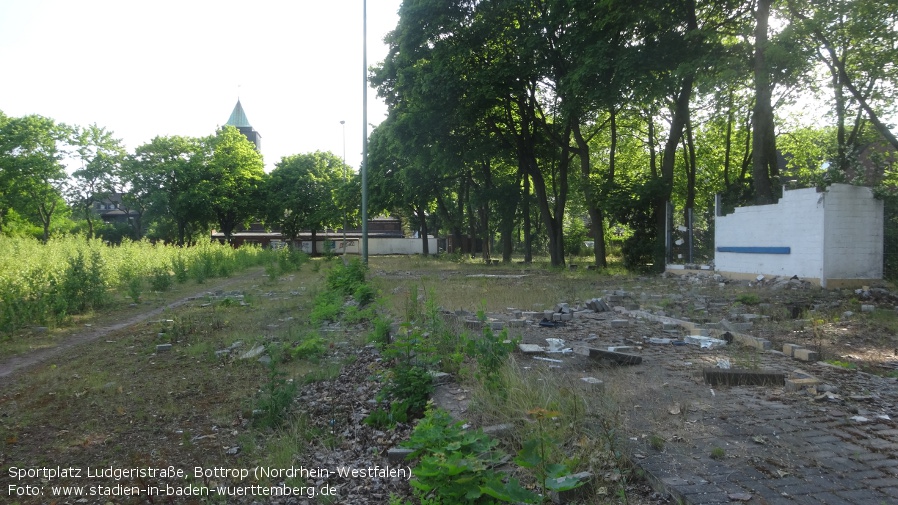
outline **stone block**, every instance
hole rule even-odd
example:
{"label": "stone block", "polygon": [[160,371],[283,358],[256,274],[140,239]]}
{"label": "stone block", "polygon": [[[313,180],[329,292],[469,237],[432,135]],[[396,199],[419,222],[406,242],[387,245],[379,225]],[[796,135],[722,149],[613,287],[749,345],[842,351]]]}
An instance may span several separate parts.
{"label": "stone block", "polygon": [[562,316],[565,314],[559,313],[552,313],[551,321],[562,321]]}
{"label": "stone block", "polygon": [[861,312],[868,312],[866,313],[872,312],[875,310],[875,306],[871,304],[862,304],[861,307]]}
{"label": "stone block", "polygon": [[526,319],[520,318],[522,319],[512,319],[508,321],[507,322],[508,327],[511,328],[515,328],[524,327],[526,324]]}
{"label": "stone block", "polygon": [[480,330],[482,327],[482,323],[480,320],[472,319],[468,319],[464,321],[464,327],[468,329],[476,330]]}
{"label": "stone block", "polygon": [[614,364],[623,365],[637,365],[642,363],[642,357],[637,355],[616,352],[604,350],[584,346],[574,347],[574,352],[581,355],[587,356],[593,359],[603,361],[608,361]]}
{"label": "stone block", "polygon": [[629,320],[625,319],[616,319],[611,321],[611,327],[614,328],[624,328],[629,326],[630,324]]}
{"label": "stone block", "polygon": [[668,322],[664,322],[663,324],[662,322],[662,330],[665,331],[679,331],[681,328],[680,324]]}
{"label": "stone block", "polygon": [[537,312],[531,311],[523,311],[521,317],[522,317],[527,320],[532,320],[536,319]]}
{"label": "stone block", "polygon": [[156,351],[159,352],[167,352],[171,350],[172,348],[172,344],[168,343],[170,344],[158,344],[156,347]]}
{"label": "stone block", "polygon": [[579,502],[584,499],[593,498],[595,491],[593,484],[593,473],[585,471],[572,475],[584,484],[571,490],[555,492],[550,492],[550,497],[553,504],[563,505],[573,502]]}
{"label": "stone block", "polygon": [[794,354],[795,350],[800,349],[803,347],[801,345],[787,343],[783,345],[783,349],[782,352],[786,355],[790,357],[794,357]]}
{"label": "stone block", "polygon": [[438,371],[428,371],[428,372],[432,379],[432,383],[435,385],[440,385],[445,384],[451,381],[451,375],[447,373]]}
{"label": "stone block", "polygon": [[560,314],[560,321],[572,321],[574,317],[574,313],[564,313]]}
{"label": "stone block", "polygon": [[530,354],[541,353],[545,352],[544,348],[538,345],[534,344],[522,344],[524,343],[518,345],[519,351],[525,354]]}
{"label": "stone block", "polygon": [[821,383],[821,381],[815,378],[793,378],[785,380],[785,392],[797,392],[809,388],[815,387]]}
{"label": "stone block", "polygon": [[729,369],[705,368],[703,371],[705,382],[710,385],[744,386],[755,385],[765,386],[778,385],[783,385],[785,381],[785,374],[780,372],[762,371],[738,369]]}
{"label": "stone block", "polygon": [[607,350],[612,352],[627,353],[633,352],[635,350],[634,347],[630,346],[608,346]]}
{"label": "stone block", "polygon": [[604,383],[602,380],[592,377],[584,377],[580,379],[585,386],[591,389],[598,389],[604,392]]}
{"label": "stone block", "polygon": [[483,433],[496,437],[500,437],[514,430],[514,425],[509,423],[504,423],[485,427],[482,429]]}
{"label": "stone block", "polygon": [[494,331],[501,331],[505,326],[505,322],[503,321],[490,321],[489,326],[490,324],[490,329]]}
{"label": "stone block", "polygon": [[817,352],[807,349],[801,348],[795,350],[793,356],[795,358],[802,361],[819,361],[819,355]]}
{"label": "stone block", "polygon": [[390,448],[387,452],[388,463],[389,462],[393,464],[399,464],[404,462],[408,456],[414,452],[412,449],[402,448]]}

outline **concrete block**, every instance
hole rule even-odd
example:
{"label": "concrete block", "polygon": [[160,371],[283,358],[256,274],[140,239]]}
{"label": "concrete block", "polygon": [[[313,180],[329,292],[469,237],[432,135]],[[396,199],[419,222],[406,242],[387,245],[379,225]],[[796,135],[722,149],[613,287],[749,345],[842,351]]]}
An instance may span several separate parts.
{"label": "concrete block", "polygon": [[508,321],[507,322],[507,326],[510,328],[515,328],[524,327],[526,324],[526,319],[520,318],[522,319],[512,319]]}
{"label": "concrete block", "polygon": [[532,320],[536,319],[537,313],[538,312],[530,311],[523,311],[521,317],[522,317],[527,320]]}
{"label": "concrete block", "polygon": [[807,349],[801,348],[795,350],[793,356],[795,358],[802,361],[819,361],[819,355],[817,352]]}
{"label": "concrete block", "polygon": [[809,388],[815,387],[821,383],[821,381],[815,378],[793,378],[785,380],[785,392],[797,392]]}
{"label": "concrete block", "polygon": [[587,356],[595,360],[608,361],[614,364],[623,365],[637,365],[642,363],[642,357],[637,355],[616,352],[604,350],[584,346],[574,347],[574,352],[581,355]]}
{"label": "concrete block", "polygon": [[552,313],[552,317],[551,320],[554,321],[562,321],[562,316],[565,314],[559,313]]}
{"label": "concrete block", "polygon": [[466,329],[479,330],[482,328],[482,324],[483,324],[480,320],[472,319],[468,319],[464,321],[464,326]]}
{"label": "concrete block", "polygon": [[675,323],[666,322],[662,323],[662,331],[677,331],[681,330],[681,326],[680,325],[676,323]]}
{"label": "concrete block", "polygon": [[443,372],[435,371],[430,371],[428,372],[432,379],[432,383],[435,385],[440,385],[445,384],[451,381],[451,375],[447,373]]}
{"label": "concrete block", "polygon": [[553,504],[562,505],[574,502],[580,503],[583,500],[591,498],[595,495],[595,490],[593,484],[594,478],[591,472],[583,471],[572,476],[585,484],[570,490],[557,492],[553,491],[550,494],[550,498]]}
{"label": "concrete block", "polygon": [[597,389],[604,392],[604,383],[602,380],[592,377],[584,377],[580,379],[584,385],[593,389]]}
{"label": "concrete block", "polygon": [[629,326],[630,324],[629,320],[625,319],[616,319],[611,321],[611,327],[614,328],[624,328]]}
{"label": "concrete block", "polygon": [[166,352],[171,350],[172,348],[172,344],[168,343],[170,344],[158,344],[156,347],[156,351],[159,352]]}
{"label": "concrete block", "polygon": [[628,353],[632,352],[636,349],[635,348],[631,346],[609,346],[606,350],[613,352]]}
{"label": "concrete block", "polygon": [[501,331],[505,326],[505,322],[503,321],[490,321],[490,329],[494,331]]}
{"label": "concrete block", "polygon": [[861,312],[868,312],[866,313],[872,312],[875,310],[875,306],[870,304],[862,304],[861,307]]}
{"label": "concrete block", "polygon": [[763,371],[736,369],[705,368],[703,371],[705,382],[710,385],[744,386],[755,385],[766,386],[779,385],[783,385],[785,381],[785,374],[780,372]]}
{"label": "concrete block", "polygon": [[787,343],[783,345],[783,349],[782,352],[786,355],[790,357],[794,357],[794,351],[803,347],[801,345]]}
{"label": "concrete block", "polygon": [[502,424],[485,427],[482,429],[483,433],[496,437],[500,437],[514,430],[514,424],[504,423],[506,424]]}
{"label": "concrete block", "polygon": [[412,449],[402,448],[390,448],[387,452],[388,463],[389,462],[393,464],[399,464],[405,461],[408,456],[414,452]]}
{"label": "concrete block", "polygon": [[574,313],[564,313],[560,314],[560,321],[572,321],[574,317]]}
{"label": "concrete block", "polygon": [[544,348],[538,345],[534,344],[518,344],[519,351],[525,354],[530,354],[541,353],[545,352]]}

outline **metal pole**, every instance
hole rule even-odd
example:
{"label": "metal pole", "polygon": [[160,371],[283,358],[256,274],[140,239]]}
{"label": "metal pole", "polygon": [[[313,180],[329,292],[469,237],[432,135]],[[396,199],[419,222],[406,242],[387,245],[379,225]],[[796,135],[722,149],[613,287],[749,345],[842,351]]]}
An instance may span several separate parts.
{"label": "metal pole", "polygon": [[367,0],[363,0],[363,79],[364,83],[363,90],[363,151],[362,164],[360,172],[362,197],[361,206],[362,235],[361,254],[363,263],[367,265],[368,261],[368,226],[367,203],[367,166],[368,162],[367,157],[367,93],[368,84],[367,75]]}
{"label": "metal pole", "polygon": [[[347,239],[347,228],[348,226],[347,211],[344,207],[343,226],[343,258],[344,266],[346,263]],[[344,185],[347,181],[347,169],[345,161],[345,151],[346,147],[345,134],[345,120],[341,120],[340,123],[342,127],[343,143],[343,154],[342,158],[343,168],[343,179]]]}

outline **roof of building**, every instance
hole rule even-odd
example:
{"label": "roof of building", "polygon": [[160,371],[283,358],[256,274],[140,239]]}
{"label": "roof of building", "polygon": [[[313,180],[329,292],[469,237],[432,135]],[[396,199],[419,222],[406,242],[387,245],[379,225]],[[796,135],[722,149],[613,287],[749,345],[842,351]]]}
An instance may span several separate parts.
{"label": "roof of building", "polygon": [[251,127],[243,108],[239,99],[238,100],[226,124],[237,127]]}

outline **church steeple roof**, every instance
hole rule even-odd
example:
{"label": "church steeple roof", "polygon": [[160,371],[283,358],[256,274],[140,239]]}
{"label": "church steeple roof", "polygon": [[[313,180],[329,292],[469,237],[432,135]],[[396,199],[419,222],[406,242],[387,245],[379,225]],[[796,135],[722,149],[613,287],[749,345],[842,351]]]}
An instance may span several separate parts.
{"label": "church steeple roof", "polygon": [[239,98],[226,124],[237,127],[251,127],[246,115],[241,104]]}

